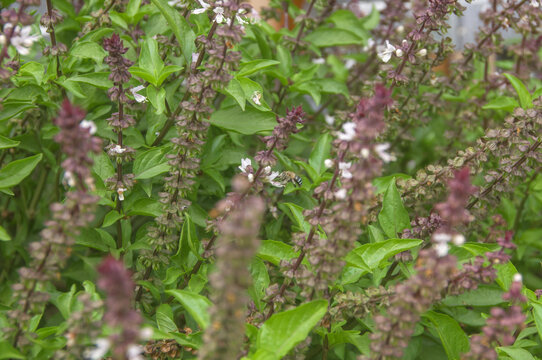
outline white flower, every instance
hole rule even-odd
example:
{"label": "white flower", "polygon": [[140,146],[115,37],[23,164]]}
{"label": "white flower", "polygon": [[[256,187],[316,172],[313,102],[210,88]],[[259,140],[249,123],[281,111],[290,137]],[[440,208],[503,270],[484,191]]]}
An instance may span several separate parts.
{"label": "white flower", "polygon": [[329,125],[333,125],[335,120],[335,117],[328,114],[326,114],[324,115],[325,119],[325,122]]}
{"label": "white flower", "polygon": [[396,30],[398,33],[403,33],[405,29],[403,25],[401,25],[397,27]]}
{"label": "white flower", "polygon": [[243,158],[245,159],[241,159],[241,166],[237,167],[244,173],[247,173],[247,167],[250,166],[251,166],[251,159],[249,158]]}
{"label": "white flower", "polygon": [[397,49],[395,52],[395,53],[397,57],[402,57],[403,55],[403,53],[402,49]]}
{"label": "white flower", "polygon": [[76,180],[72,172],[70,171],[66,171],[64,174],[63,180],[63,184],[67,184],[70,187],[74,187],[76,184]]}
{"label": "white flower", "polygon": [[380,59],[385,63],[387,63],[391,58],[393,54],[396,50],[395,46],[391,45],[387,39],[386,41],[386,45],[379,45],[377,48],[377,54]]}
{"label": "white flower", "polygon": [[135,87],[130,90],[135,100],[139,103],[141,103],[147,101],[147,97],[144,96],[140,94],[137,93],[145,88],[143,85],[138,85],[140,86]]}
{"label": "white flower", "polygon": [[95,134],[97,130],[97,127],[93,121],[86,120],[82,120],[80,124],[80,127],[86,129],[88,128],[91,135]]}
{"label": "white flower", "polygon": [[324,162],[324,164],[326,168],[330,168],[333,167],[334,163],[334,161],[330,159],[326,159]]}
{"label": "white flower", "polygon": [[312,63],[315,64],[325,64],[325,59],[323,58],[316,58],[312,60]]}
{"label": "white flower", "polygon": [[421,57],[425,57],[427,54],[427,50],[424,48],[420,49],[417,53],[417,55]]}
{"label": "white flower", "polygon": [[351,166],[352,163],[350,162],[339,162],[338,166],[339,166],[340,173],[343,178],[348,179],[352,178],[352,175],[350,171],[349,170]]}
{"label": "white flower", "polygon": [[367,42],[367,45],[363,47],[363,51],[367,51],[373,47],[376,43],[372,38],[369,38]]}
{"label": "white flower", "polygon": [[339,139],[339,140],[350,141],[356,136],[356,124],[353,122],[347,122],[342,125],[343,132],[339,132],[337,135]]}
{"label": "white flower", "polygon": [[272,172],[267,176],[266,180],[272,185],[276,187],[284,187],[285,185],[283,183],[275,181],[274,179],[278,177],[281,174],[278,172]]}
{"label": "white flower", "polygon": [[128,346],[126,353],[128,360],[144,360],[144,358],[142,355],[143,351],[143,347],[139,345],[133,344],[132,344]]}
{"label": "white flower", "polygon": [[48,30],[47,28],[41,25],[39,26],[40,30],[40,33],[42,37],[48,41],[50,41],[50,33],[46,30]]}
{"label": "white flower", "polygon": [[124,192],[128,191],[127,190],[126,188],[118,188],[117,191],[119,201],[124,201]]}
{"label": "white flower", "polygon": [[520,273],[516,273],[513,277],[513,281],[516,282],[522,282],[522,275]]}
{"label": "white flower", "polygon": [[447,255],[449,250],[449,247],[447,243],[446,242],[442,242],[435,245],[435,249],[439,257],[442,257]]}
{"label": "white flower", "polygon": [[193,63],[197,63],[197,61],[199,57],[199,53],[195,52],[193,53],[192,54],[192,61]]}
{"label": "white flower", "polygon": [[249,175],[248,173],[248,177],[247,175],[249,182],[251,182],[251,184],[254,180],[254,176],[251,172]]}
{"label": "white flower", "polygon": [[220,7],[216,7],[213,11],[216,15],[215,17],[215,21],[220,24],[221,23],[225,21],[224,12],[224,8]]}
{"label": "white flower", "polygon": [[123,148],[119,145],[117,145],[111,149],[112,152],[117,154],[121,154],[125,152],[128,149],[124,148]]}
{"label": "white flower", "polygon": [[369,149],[365,148],[364,147],[361,151],[362,158],[368,158],[370,154]]}
{"label": "white flower", "polygon": [[464,244],[466,240],[464,236],[461,234],[456,234],[452,237],[452,241],[456,246],[460,246]]}
{"label": "white flower", "polygon": [[440,243],[446,243],[452,240],[452,236],[449,234],[440,232],[433,235],[433,241]]}
{"label": "white flower", "polygon": [[149,340],[152,338],[154,331],[151,327],[145,327],[141,329],[139,335],[141,339],[145,340]]}
{"label": "white flower", "polygon": [[387,152],[388,148],[389,150],[390,144],[388,143],[383,143],[375,146],[375,150],[378,155],[382,160],[383,162],[388,163],[388,162],[396,160],[395,156]]}
{"label": "white flower", "polygon": [[249,22],[245,20],[238,15],[236,15],[236,19],[239,24],[242,25],[246,24]]}
{"label": "white flower", "polygon": [[92,360],[100,360],[105,356],[109,349],[111,344],[109,340],[104,338],[99,338],[98,340],[97,338],[95,345],[96,347],[93,349],[89,349],[85,350],[84,355],[85,359]]}
{"label": "white flower", "polygon": [[356,63],[356,60],[352,59],[347,59],[345,63],[345,68],[348,70],[352,68]]}
{"label": "white flower", "polygon": [[253,102],[257,105],[261,106],[262,105],[260,99],[262,98],[262,94],[260,92],[256,91],[253,94],[252,98],[251,98]]}
{"label": "white flower", "polygon": [[535,8],[538,8],[540,5],[540,3],[536,0],[531,0],[530,5]]}
{"label": "white flower", "polygon": [[[31,26],[25,26],[23,27],[15,26],[13,34],[10,41],[20,55],[29,55],[31,46],[41,37],[38,35],[30,35],[32,28]],[[10,22],[4,25],[2,36],[0,34],[0,44],[5,44],[6,40],[5,35],[13,26]]]}
{"label": "white flower", "polygon": [[335,197],[340,200],[342,200],[346,198],[347,193],[346,189],[343,188],[335,192]]}
{"label": "white flower", "polygon": [[198,0],[198,1],[202,7],[203,8],[199,8],[192,11],[193,14],[200,14],[205,12],[206,11],[210,8],[210,5],[206,3],[202,0]]}

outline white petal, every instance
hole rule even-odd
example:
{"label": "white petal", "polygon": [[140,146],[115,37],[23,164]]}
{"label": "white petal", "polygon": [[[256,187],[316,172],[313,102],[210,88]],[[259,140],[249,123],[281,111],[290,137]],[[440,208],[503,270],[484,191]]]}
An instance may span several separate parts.
{"label": "white petal", "polygon": [[516,282],[522,282],[522,275],[520,273],[516,273],[513,277],[513,281]]}
{"label": "white petal", "polygon": [[448,253],[449,247],[447,243],[439,243],[435,245],[435,249],[437,253],[438,256],[441,257],[446,256]]}
{"label": "white petal", "polygon": [[84,121],[81,121],[80,126],[82,128],[89,129],[89,133],[92,135],[96,133],[97,129],[97,127],[93,121],[86,120],[82,120]]}
{"label": "white petal", "polygon": [[194,10],[193,9],[192,14],[199,14],[203,13],[208,9],[203,8],[199,8]]}
{"label": "white petal", "polygon": [[323,115],[325,116],[325,122],[329,125],[333,125],[335,120],[335,117],[327,114]]}

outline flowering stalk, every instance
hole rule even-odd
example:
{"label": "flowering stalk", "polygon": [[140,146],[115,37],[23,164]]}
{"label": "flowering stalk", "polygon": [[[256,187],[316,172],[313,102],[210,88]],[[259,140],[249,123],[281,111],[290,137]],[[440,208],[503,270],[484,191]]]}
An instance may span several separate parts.
{"label": "flowering stalk", "polygon": [[51,46],[47,46],[43,51],[44,55],[52,55],[56,57],[56,69],[57,77],[61,76],[60,64],[60,60],[59,55],[66,52],[67,50],[66,46],[61,43],[57,44],[56,34],[53,26],[61,22],[63,17],[58,11],[54,9],[51,0],[46,0],[47,13],[42,16],[40,20],[40,24],[45,27],[50,35],[51,42]]}
{"label": "flowering stalk", "polygon": [[[126,95],[128,91],[122,85],[129,81],[131,77],[128,68],[134,63],[123,56],[128,50],[124,45],[118,34],[114,34],[109,38],[103,39],[103,47],[109,54],[104,60],[110,67],[111,71],[109,78],[116,85],[107,92],[112,102],[117,102],[118,112],[113,113],[107,121],[117,135],[117,143],[111,143],[106,149],[109,156],[113,159],[116,166],[116,176],[106,180],[109,189],[117,193],[116,211],[120,214],[123,212],[122,201],[124,201],[124,193],[132,188],[134,174],[123,174],[123,163],[132,159],[135,150],[129,147],[123,145],[123,130],[135,125],[135,120],[133,116],[124,113],[124,104],[130,102]],[[117,247],[119,250],[122,246],[122,226],[120,221],[117,221]]]}
{"label": "flowering stalk", "polygon": [[[246,306],[249,299],[247,295],[251,277],[248,269],[248,265],[259,247],[258,234],[265,206],[264,202],[259,196],[249,196],[243,198],[229,214],[228,218],[218,224],[218,233],[216,256],[216,271],[210,275],[210,281],[213,291],[212,295],[211,324],[207,329],[204,336],[205,347],[200,348],[199,359],[234,359],[238,358],[243,341],[243,337],[238,335],[244,333],[245,325]],[[251,185],[244,176],[239,175],[233,179],[233,190],[237,193],[244,193],[248,191]]]}
{"label": "flowering stalk", "polygon": [[45,283],[56,278],[58,271],[63,267],[70,255],[71,249],[80,230],[94,219],[93,211],[98,198],[86,192],[94,187],[93,180],[90,171],[92,163],[89,153],[99,153],[101,146],[101,141],[97,138],[92,136],[92,128],[83,122],[85,114],[82,110],[72,105],[68,100],[64,100],[58,116],[53,123],[60,128],[60,132],[55,136],[55,141],[61,144],[61,149],[67,156],[61,165],[65,172],[68,184],[76,190],[68,192],[64,203],[55,203],[51,205],[52,219],[45,223],[46,227],[41,232],[42,241],[30,243],[31,262],[28,267],[24,267],[19,270],[20,281],[13,286],[16,307],[8,313],[15,331],[13,345],[22,347],[28,345],[26,337],[21,337],[33,314],[38,312],[48,300],[48,294],[41,291]]}

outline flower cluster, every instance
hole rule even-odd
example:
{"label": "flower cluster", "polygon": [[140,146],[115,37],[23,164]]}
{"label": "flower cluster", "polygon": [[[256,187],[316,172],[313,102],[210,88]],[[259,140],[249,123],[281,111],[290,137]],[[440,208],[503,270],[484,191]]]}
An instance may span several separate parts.
{"label": "flower cluster", "polygon": [[[246,307],[248,303],[247,290],[250,284],[250,275],[248,271],[248,263],[259,247],[258,234],[265,206],[263,200],[256,196],[250,196],[242,199],[223,221],[218,224],[219,235],[217,240],[216,259],[216,270],[210,277],[210,282],[214,291],[212,297],[214,305],[211,309],[211,325],[206,331],[204,337],[206,346],[200,349],[199,359],[234,359],[239,356],[243,338],[238,335],[244,332],[246,311]],[[238,175],[233,181],[233,190],[237,193],[245,193],[251,185],[245,178]]]}

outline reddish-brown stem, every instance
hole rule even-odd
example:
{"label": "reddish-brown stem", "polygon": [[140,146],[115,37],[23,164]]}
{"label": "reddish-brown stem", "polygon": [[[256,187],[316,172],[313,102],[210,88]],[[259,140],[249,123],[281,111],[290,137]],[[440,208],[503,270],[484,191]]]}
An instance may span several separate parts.
{"label": "reddish-brown stem", "polygon": [[[51,41],[52,48],[57,51],[59,50],[57,48],[56,50],[57,44],[55,30],[54,31],[54,27],[51,22],[48,29],[49,30]],[[50,21],[53,17],[53,8],[52,1],[50,0],[46,0],[47,11]],[[57,62],[56,67],[57,79],[61,76],[60,64],[60,60],[57,52],[56,58]]]}
{"label": "reddish-brown stem", "polygon": [[[120,220],[116,222],[117,234],[117,249],[122,249],[122,226]],[[117,184],[123,184],[123,177],[122,162],[117,159]],[[121,96],[119,96],[118,102],[119,122],[122,123],[124,114],[123,104],[121,100]],[[119,129],[117,136],[117,142],[122,149],[123,145],[123,134],[122,129]],[[120,214],[122,213],[122,201],[118,198],[121,196],[117,195],[116,211]],[[119,83],[119,94],[123,94],[123,85]]]}

